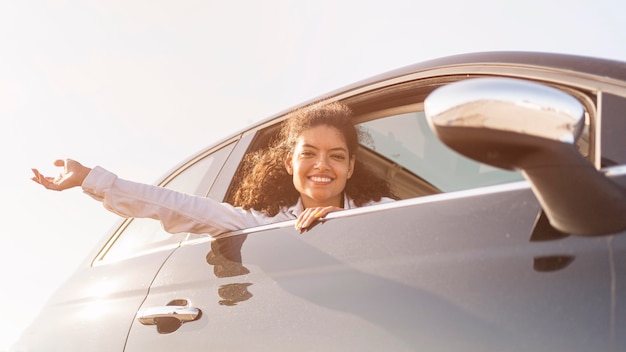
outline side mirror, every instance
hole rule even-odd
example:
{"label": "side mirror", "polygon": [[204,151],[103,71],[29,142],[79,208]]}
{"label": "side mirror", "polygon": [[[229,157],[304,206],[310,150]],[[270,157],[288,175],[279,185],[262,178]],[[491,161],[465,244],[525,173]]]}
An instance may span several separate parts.
{"label": "side mirror", "polygon": [[436,89],[425,100],[425,113],[432,129],[442,142],[459,153],[483,163],[506,169],[519,169],[531,185],[552,226],[563,232],[578,235],[603,235],[626,230],[626,191],[600,172],[577,151],[576,143],[584,124],[584,108],[575,98],[557,89],[524,80],[501,78],[476,78],[453,83]]}

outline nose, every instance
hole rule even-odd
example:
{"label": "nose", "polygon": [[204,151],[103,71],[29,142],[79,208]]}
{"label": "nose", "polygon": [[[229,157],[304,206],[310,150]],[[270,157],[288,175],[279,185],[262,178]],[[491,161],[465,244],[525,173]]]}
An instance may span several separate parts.
{"label": "nose", "polygon": [[320,170],[325,170],[329,169],[328,163],[325,157],[323,156],[321,156],[315,161],[314,168]]}

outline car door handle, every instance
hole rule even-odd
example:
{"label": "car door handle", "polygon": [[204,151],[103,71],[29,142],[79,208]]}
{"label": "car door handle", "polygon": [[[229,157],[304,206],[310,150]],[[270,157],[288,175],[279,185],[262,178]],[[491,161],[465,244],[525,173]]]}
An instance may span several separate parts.
{"label": "car door handle", "polygon": [[142,310],[138,315],[139,322],[144,325],[156,325],[159,333],[169,333],[177,330],[182,324],[197,320],[201,317],[202,311],[195,307],[188,306],[186,300],[175,300],[164,306],[152,307]]}
{"label": "car door handle", "polygon": [[160,307],[154,307],[148,308],[141,312],[138,319],[143,325],[156,325],[159,318],[173,318],[179,321],[181,324],[187,322],[193,321],[198,319],[201,313],[200,309],[194,307],[174,306],[164,306]]}

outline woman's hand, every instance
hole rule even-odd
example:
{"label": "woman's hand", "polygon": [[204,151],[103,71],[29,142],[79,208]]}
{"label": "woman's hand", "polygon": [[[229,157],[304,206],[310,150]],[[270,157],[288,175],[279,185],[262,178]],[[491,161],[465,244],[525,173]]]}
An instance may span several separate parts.
{"label": "woman's hand", "polygon": [[46,188],[51,190],[60,191],[74,187],[81,186],[84,180],[91,170],[91,168],[86,167],[76,161],[69,159],[62,160],[55,160],[53,165],[64,168],[56,178],[43,176],[37,169],[32,169],[35,176],[30,178],[35,182],[40,184]]}
{"label": "woman's hand", "polygon": [[299,216],[295,226],[298,231],[302,232],[311,228],[318,222],[322,220],[328,213],[333,212],[344,210],[345,209],[333,206],[326,207],[322,207],[308,208],[303,211]]}

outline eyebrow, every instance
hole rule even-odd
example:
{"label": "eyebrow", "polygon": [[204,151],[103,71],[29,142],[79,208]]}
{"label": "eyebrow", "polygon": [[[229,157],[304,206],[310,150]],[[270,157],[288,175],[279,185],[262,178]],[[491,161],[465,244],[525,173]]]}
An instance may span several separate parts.
{"label": "eyebrow", "polygon": [[[333,147],[335,148],[330,148],[330,151],[342,151],[348,153],[349,153],[347,149],[342,147]],[[313,145],[304,143],[306,144],[301,145],[304,147],[311,148],[319,150],[320,148],[317,147]]]}

